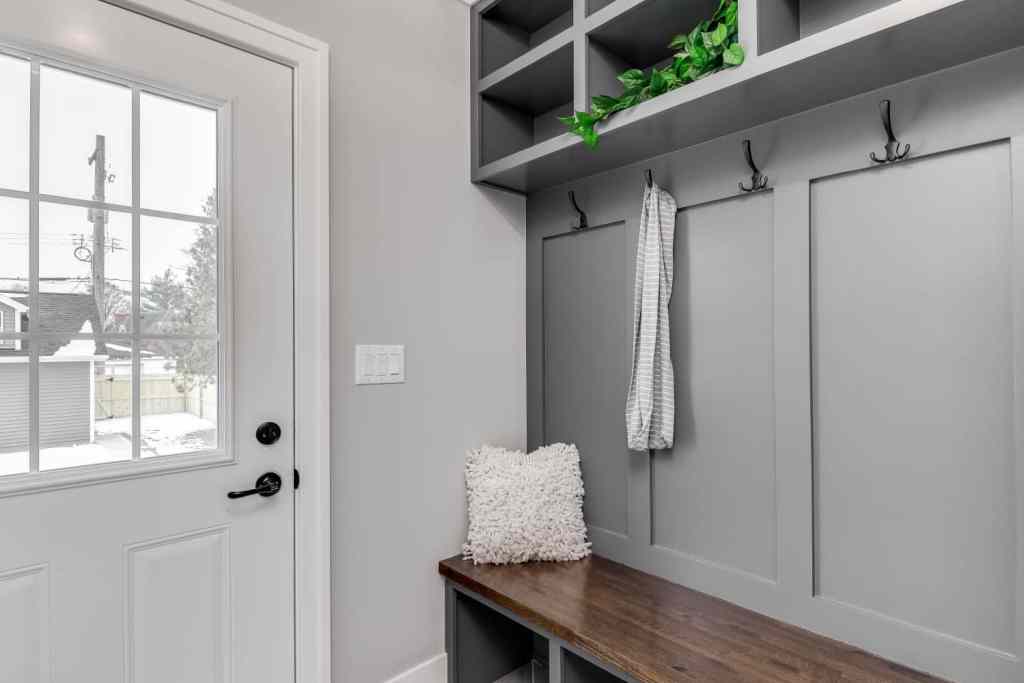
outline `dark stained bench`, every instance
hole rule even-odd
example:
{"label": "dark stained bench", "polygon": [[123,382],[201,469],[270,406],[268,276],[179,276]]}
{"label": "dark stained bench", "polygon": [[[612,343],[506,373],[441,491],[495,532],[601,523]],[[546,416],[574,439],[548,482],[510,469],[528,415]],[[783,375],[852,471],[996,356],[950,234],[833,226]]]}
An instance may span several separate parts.
{"label": "dark stained bench", "polygon": [[572,563],[544,563],[508,566],[476,566],[457,557],[441,561],[439,571],[446,578],[447,642],[449,657],[449,683],[532,683],[666,683],[805,682],[809,681],[921,683],[941,681],[838,642],[599,557]]}

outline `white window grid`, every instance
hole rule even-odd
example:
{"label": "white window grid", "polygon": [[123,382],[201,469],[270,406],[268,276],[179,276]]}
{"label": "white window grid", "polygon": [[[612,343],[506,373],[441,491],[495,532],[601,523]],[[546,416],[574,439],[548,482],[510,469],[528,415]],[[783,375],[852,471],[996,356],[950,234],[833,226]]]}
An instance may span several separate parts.
{"label": "white window grid", "polygon": [[[141,420],[141,341],[204,342],[216,344],[218,354],[216,448],[186,453],[188,463],[198,466],[223,459],[229,448],[228,403],[231,365],[228,357],[231,337],[226,311],[231,290],[224,274],[230,271],[227,230],[229,183],[227,144],[229,138],[230,105],[226,102],[124,77],[113,72],[0,43],[0,55],[26,61],[30,64],[29,164],[29,191],[0,187],[0,197],[28,200],[29,211],[29,329],[7,334],[0,331],[3,340],[29,349],[29,477],[38,477],[40,464],[40,366],[39,343],[58,338],[38,332],[40,252],[40,204],[54,204],[128,214],[131,219],[132,259],[131,333],[106,334],[101,329],[90,335],[59,335],[60,340],[90,340],[114,343],[129,343],[132,349],[131,368],[131,461],[140,465],[142,459]],[[131,89],[131,152],[132,180],[130,205],[40,193],[40,71],[46,66]],[[217,331],[213,334],[143,334],[141,323],[141,223],[143,216],[217,226]],[[143,93],[214,110],[217,114],[217,184],[214,216],[191,214],[144,208],[141,202],[141,139],[140,100]],[[166,459],[186,460],[185,454],[146,457],[146,462],[158,463]],[[124,462],[77,467],[86,470],[120,467]],[[21,478],[15,474],[0,479]]]}

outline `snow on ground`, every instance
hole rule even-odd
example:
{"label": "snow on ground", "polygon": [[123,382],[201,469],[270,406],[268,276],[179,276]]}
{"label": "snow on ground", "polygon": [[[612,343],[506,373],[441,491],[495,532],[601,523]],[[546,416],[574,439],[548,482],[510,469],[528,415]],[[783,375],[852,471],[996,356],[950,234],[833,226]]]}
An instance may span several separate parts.
{"label": "snow on ground", "polygon": [[[214,422],[188,413],[171,413],[173,414],[145,415],[142,419],[142,456],[147,457],[169,455],[198,451],[217,447],[216,426]],[[97,439],[107,436],[117,436],[127,438],[131,430],[131,418],[124,417],[97,421],[95,426]]]}
{"label": "snow on ground", "polygon": [[[40,470],[45,471],[127,460],[131,459],[130,441],[120,436],[98,438],[94,443],[56,447],[42,448],[40,454]],[[29,456],[27,452],[0,454],[0,475],[24,473],[29,471]]]}
{"label": "snow on ground", "polygon": [[[217,444],[215,423],[188,413],[176,413],[161,415],[147,415],[142,418],[142,458],[180,454],[215,448]],[[131,418],[116,418],[96,421],[95,426],[95,440],[91,443],[45,448],[40,452],[40,470],[50,470],[129,460],[131,456],[130,432]],[[29,457],[27,452],[17,453],[0,453],[0,475],[23,473],[29,471]]]}

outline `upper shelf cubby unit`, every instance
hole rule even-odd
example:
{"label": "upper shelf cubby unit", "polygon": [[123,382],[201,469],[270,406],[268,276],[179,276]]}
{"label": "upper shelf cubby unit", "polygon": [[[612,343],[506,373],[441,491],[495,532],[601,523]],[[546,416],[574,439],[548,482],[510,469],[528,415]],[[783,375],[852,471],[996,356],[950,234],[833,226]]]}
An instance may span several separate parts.
{"label": "upper shelf cubby unit", "polygon": [[701,21],[711,16],[718,6],[720,0],[652,0],[628,1],[589,0],[588,9],[593,9],[588,18],[588,25],[593,26],[588,31],[588,91],[590,96],[604,94],[617,95],[622,89],[615,76],[632,68],[647,70],[656,66],[660,68],[670,62],[675,51],[668,46],[675,35],[688,32]]}
{"label": "upper shelf cubby unit", "polygon": [[481,164],[488,164],[566,132],[557,117],[571,114],[573,106],[573,42],[569,39],[556,39],[547,43],[540,49],[530,53],[528,63],[509,73],[500,72],[481,80],[478,86],[479,155]]}
{"label": "upper shelf cubby unit", "polygon": [[879,9],[898,3],[900,0],[758,0],[758,52],[762,54],[807,38],[823,31]]}
{"label": "upper shelf cubby unit", "polygon": [[573,15],[573,0],[499,0],[495,3],[484,0],[485,6],[480,12],[479,41],[479,77],[485,77],[571,27]]}
{"label": "upper shelf cubby unit", "polygon": [[[471,180],[529,193],[712,140],[837,101],[1024,46],[1024,0],[739,0],[740,42],[746,50],[746,61],[737,68],[724,70],[620,112],[598,125],[600,147],[591,151],[539,107],[561,102],[556,111],[585,107],[590,96],[621,93],[613,80],[620,66],[646,67],[663,63],[672,55],[665,43],[714,11],[718,2],[701,0],[574,0],[576,23],[486,77],[477,77],[474,89],[474,161]],[[559,78],[539,77],[538,62],[561,49]],[[550,94],[532,93],[529,100],[543,104],[525,105],[518,78],[530,75],[536,89],[555,88]],[[474,9],[474,21],[495,5],[484,0]]]}

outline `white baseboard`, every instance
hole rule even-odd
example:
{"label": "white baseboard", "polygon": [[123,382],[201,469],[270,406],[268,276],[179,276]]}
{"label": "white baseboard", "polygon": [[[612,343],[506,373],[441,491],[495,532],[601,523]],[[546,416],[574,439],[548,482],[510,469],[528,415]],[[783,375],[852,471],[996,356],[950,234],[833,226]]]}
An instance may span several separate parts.
{"label": "white baseboard", "polygon": [[447,655],[443,653],[426,661],[391,679],[385,683],[447,683]]}

